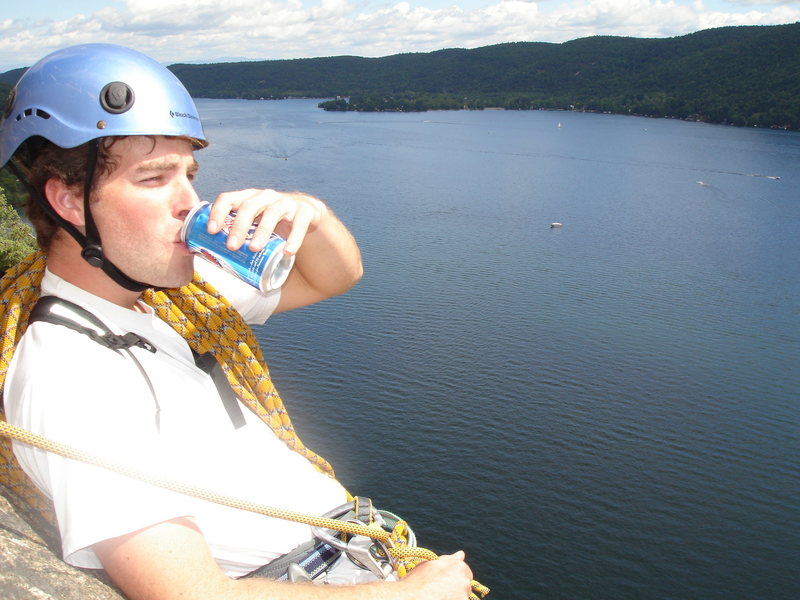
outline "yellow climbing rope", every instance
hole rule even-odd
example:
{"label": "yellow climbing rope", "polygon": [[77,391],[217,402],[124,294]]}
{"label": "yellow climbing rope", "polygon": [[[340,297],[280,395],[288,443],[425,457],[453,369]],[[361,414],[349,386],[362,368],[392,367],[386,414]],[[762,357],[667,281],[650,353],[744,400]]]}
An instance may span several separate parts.
{"label": "yellow climbing rope", "polygon": [[[186,339],[191,348],[200,353],[211,352],[220,364],[236,396],[266,423],[287,446],[305,457],[320,471],[334,478],[333,469],[327,461],[306,447],[297,436],[281,399],[273,385],[259,345],[252,330],[233,307],[207,282],[196,274],[192,282],[178,289],[162,291],[146,290],[141,298],[155,310],[158,316]],[[406,545],[408,531],[406,522],[400,521],[391,533],[377,527],[369,527],[287,511],[232,498],[189,485],[157,478],[134,467],[124,465],[59,444],[5,423],[5,415],[0,411],[0,484],[4,485],[17,497],[53,525],[55,520],[51,503],[32,483],[16,461],[11,446],[12,439],[70,458],[81,460],[182,493],[233,507],[266,515],[357,535],[364,535],[386,543],[400,578],[422,561],[437,559],[437,554],[423,548],[411,548]],[[39,250],[8,271],[0,282],[0,327],[5,332],[0,343],[0,391],[17,344],[27,327],[30,311],[40,296],[40,285],[46,262],[46,256]],[[472,599],[488,594],[489,589],[474,580]]]}

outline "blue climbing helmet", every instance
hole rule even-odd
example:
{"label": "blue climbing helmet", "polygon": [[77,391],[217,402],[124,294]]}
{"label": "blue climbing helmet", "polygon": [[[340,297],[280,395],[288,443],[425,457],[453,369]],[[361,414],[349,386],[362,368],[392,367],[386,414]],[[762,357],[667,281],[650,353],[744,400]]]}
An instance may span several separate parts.
{"label": "blue climbing helmet", "polygon": [[171,71],[153,59],[135,50],[111,44],[86,44],[69,47],[49,54],[27,70],[10,93],[0,123],[0,168],[4,165],[26,140],[38,135],[63,148],[72,148],[94,139],[110,136],[141,135],[187,136],[205,143],[205,137],[195,104],[183,85]]}
{"label": "blue climbing helmet", "polygon": [[[105,137],[139,135],[186,136],[202,147],[207,143],[195,104],[181,82],[164,66],[138,51],[111,44],[85,44],[66,48],[48,55],[27,70],[10,93],[0,121],[0,168],[7,165],[28,188],[32,198],[52,220],[71,235],[81,245],[83,258],[91,265],[101,269],[118,284],[130,290],[140,291],[152,286],[130,278],[113,264],[104,254],[99,232],[92,216],[90,194],[96,166],[100,139]],[[24,145],[28,161],[32,159],[31,146],[41,137],[62,148],[74,148],[87,144],[87,171],[84,184],[85,231],[81,231],[58,214],[40,192],[32,187],[12,158]]]}

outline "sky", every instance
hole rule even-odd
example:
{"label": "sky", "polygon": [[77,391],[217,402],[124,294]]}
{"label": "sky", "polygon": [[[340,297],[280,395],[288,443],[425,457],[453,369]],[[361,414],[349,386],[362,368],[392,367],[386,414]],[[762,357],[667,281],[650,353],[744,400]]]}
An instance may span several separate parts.
{"label": "sky", "polygon": [[445,48],[474,48],[503,42],[532,41],[557,43],[594,35],[606,35],[654,38],[673,37],[720,26],[785,24],[800,21],[800,0],[348,0],[0,0],[0,72],[30,65],[53,50],[78,43],[111,42],[133,47],[164,63],[301,58],[347,55],[377,57],[410,52],[428,52]]}

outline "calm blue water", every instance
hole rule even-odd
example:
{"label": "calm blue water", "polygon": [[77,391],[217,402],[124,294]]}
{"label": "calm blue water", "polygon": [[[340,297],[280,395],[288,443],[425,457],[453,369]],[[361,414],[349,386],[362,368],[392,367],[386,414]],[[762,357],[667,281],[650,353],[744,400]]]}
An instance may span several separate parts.
{"label": "calm blue water", "polygon": [[353,231],[363,250],[366,276],[346,296],[275,318],[258,331],[276,381],[305,442],[332,461],[346,487],[404,515],[417,530],[421,544],[443,553],[465,548],[478,579],[494,589],[489,599],[787,599],[800,597],[800,209],[800,134],[618,116],[554,112],[438,112],[415,114],[347,114],[322,112],[313,100],[266,102],[202,100],[198,104],[213,146],[200,153],[199,191],[208,198],[225,189],[259,186],[304,190],[324,198]]}

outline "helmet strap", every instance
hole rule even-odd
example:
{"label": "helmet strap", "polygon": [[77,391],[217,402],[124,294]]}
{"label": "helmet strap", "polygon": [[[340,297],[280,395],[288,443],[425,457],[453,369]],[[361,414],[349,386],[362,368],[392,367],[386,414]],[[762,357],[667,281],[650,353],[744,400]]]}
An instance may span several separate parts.
{"label": "helmet strap", "polygon": [[81,255],[91,266],[99,268],[116,283],[128,290],[140,292],[152,286],[132,279],[119,270],[103,253],[100,235],[91,212],[90,201],[91,192],[94,180],[98,157],[100,140],[95,138],[88,143],[88,152],[87,171],[84,183],[84,217],[86,233],[82,241],[78,240],[82,247]]}
{"label": "helmet strap", "polygon": [[91,212],[90,199],[97,164],[97,160],[99,149],[99,142],[96,138],[88,143],[87,171],[84,180],[83,200],[84,206],[85,235],[81,243],[82,247],[81,256],[91,265],[98,268],[102,268],[105,261],[102,249],[99,232],[97,228]]}

